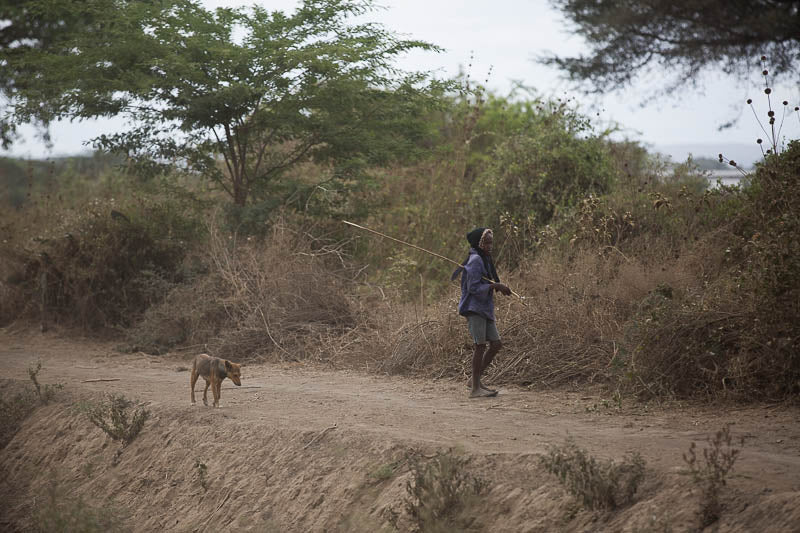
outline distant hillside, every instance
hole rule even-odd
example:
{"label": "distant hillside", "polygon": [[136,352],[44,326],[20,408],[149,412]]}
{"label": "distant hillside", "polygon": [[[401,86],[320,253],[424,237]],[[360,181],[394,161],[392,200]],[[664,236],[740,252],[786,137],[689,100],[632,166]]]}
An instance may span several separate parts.
{"label": "distant hillside", "polygon": [[761,149],[754,141],[752,144],[736,143],[723,143],[715,144],[711,143],[693,144],[681,144],[655,145],[649,149],[671,157],[674,162],[684,162],[690,153],[695,158],[708,158],[718,160],[718,154],[722,153],[726,158],[735,160],[742,168],[751,168],[755,162],[761,160],[762,156]]}

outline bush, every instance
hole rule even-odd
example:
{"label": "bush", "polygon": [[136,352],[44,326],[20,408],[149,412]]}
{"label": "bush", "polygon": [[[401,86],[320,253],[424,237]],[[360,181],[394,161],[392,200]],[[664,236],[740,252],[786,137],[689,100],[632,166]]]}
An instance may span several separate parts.
{"label": "bush", "polygon": [[413,455],[409,457],[411,477],[406,486],[408,495],[406,502],[406,508],[422,533],[443,533],[451,531],[465,531],[472,526],[470,518],[463,513],[470,507],[470,502],[486,492],[488,485],[486,481],[470,473],[468,469],[469,459],[456,455],[451,449],[446,452],[438,454],[432,459],[428,460]]}
{"label": "bush", "polygon": [[[592,134],[588,120],[573,111],[564,103],[552,102],[538,106],[538,112],[530,117],[525,127],[499,142],[492,152],[491,163],[472,186],[473,200],[483,225],[496,228],[534,226],[541,227],[551,222],[556,213],[575,205],[589,193],[600,194],[607,192],[616,179],[616,172],[606,144],[602,139]],[[496,248],[502,250],[505,238],[501,231]],[[516,260],[510,257],[509,264],[515,264]]]}
{"label": "bush", "polygon": [[196,226],[182,204],[135,196],[131,203],[121,206],[112,200],[94,200],[79,211],[62,211],[54,213],[31,243],[7,243],[11,257],[16,257],[14,290],[26,296],[27,308],[3,309],[5,321],[20,316],[36,316],[40,311],[43,328],[52,320],[88,329],[110,326],[131,326],[144,310],[161,299],[168,289],[182,279],[182,262],[190,241],[197,237]]}
{"label": "bush", "polygon": [[643,300],[639,311],[627,320],[623,345],[628,355],[624,360],[628,379],[622,383],[649,396],[676,395],[681,397],[723,394],[740,398],[782,398],[800,393],[800,360],[796,355],[800,349],[800,277],[800,226],[795,213],[800,212],[800,143],[794,141],[784,153],[768,157],[742,189],[722,190],[706,197],[699,209],[708,213],[706,222],[694,228],[693,233],[702,237],[689,243],[681,253],[698,257],[693,264],[694,283],[684,281],[685,290],[675,291],[674,297]]}
{"label": "bush", "polygon": [[563,446],[550,446],[547,454],[540,458],[541,464],[551,473],[557,476],[570,493],[590,509],[604,508],[612,510],[622,505],[632,502],[637,489],[644,477],[645,463],[641,456],[637,453],[632,454],[622,462],[617,464],[611,461],[600,462],[575,444],[573,440],[569,439]]}
{"label": "bush", "polygon": [[776,392],[800,393],[800,359],[796,355],[800,350],[800,242],[800,220],[797,215],[800,210],[800,141],[792,141],[786,150],[779,154],[770,156],[759,166],[750,186],[745,191],[746,205],[737,218],[736,233],[739,238],[734,244],[739,246],[743,257],[742,272],[743,290],[754,291],[756,313],[753,324],[753,333],[760,335],[762,342],[761,356],[775,361],[772,379],[779,375]]}
{"label": "bush", "polygon": [[726,478],[732,470],[740,451],[732,446],[732,438],[728,424],[711,438],[707,439],[709,446],[703,449],[704,465],[700,465],[696,453],[696,445],[693,441],[687,454],[682,455],[690,470],[693,480],[701,489],[700,505],[698,514],[701,522],[701,528],[705,528],[718,520],[723,509],[720,499],[721,488],[726,485]]}
{"label": "bush", "polygon": [[42,368],[41,361],[37,361],[36,366],[29,366],[28,371],[29,377],[34,385],[37,397],[42,405],[46,405],[51,402],[54,398],[57,390],[63,389],[63,384],[57,384],[53,385],[45,384],[43,387],[38,380],[38,375]]}
{"label": "bush", "polygon": [[102,430],[115,441],[121,441],[124,447],[131,443],[141,431],[150,414],[149,411],[129,400],[122,395],[111,394],[105,400],[95,403],[88,403],[80,406],[92,423]]}
{"label": "bush", "polygon": [[2,397],[0,397],[0,450],[10,441],[20,428],[23,421],[40,405],[46,405],[55,399],[56,391],[63,389],[63,384],[49,385],[41,385],[38,380],[38,375],[42,368],[41,361],[37,361],[36,366],[29,366],[28,371],[29,377],[35,388],[31,388],[27,383],[17,387],[14,382],[9,382],[2,387]]}

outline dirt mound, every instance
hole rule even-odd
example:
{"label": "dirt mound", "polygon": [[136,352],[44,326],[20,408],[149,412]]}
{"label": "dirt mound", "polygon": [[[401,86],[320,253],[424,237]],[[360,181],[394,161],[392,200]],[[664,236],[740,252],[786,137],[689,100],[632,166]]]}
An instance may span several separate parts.
{"label": "dirt mound", "polygon": [[[188,406],[187,358],[116,354],[106,345],[42,337],[4,337],[0,343],[0,358],[8,375],[22,384],[31,361],[42,360],[41,382],[65,382],[57,403],[36,409],[0,454],[0,495],[4,502],[0,525],[6,531],[27,530],[66,519],[104,525],[84,530],[183,531],[415,531],[423,524],[423,531],[696,531],[701,492],[681,457],[694,439],[701,454],[707,434],[729,422],[741,453],[721,493],[723,508],[718,531],[794,531],[800,519],[799,411],[788,406],[715,409],[635,406],[614,409],[584,392],[535,392],[508,388],[492,401],[469,401],[464,383],[432,382],[318,370],[297,365],[246,365],[242,387],[223,386],[221,409]],[[599,460],[621,461],[629,452],[639,452],[646,462],[644,477],[631,503],[614,509],[587,509],[541,463],[544,452],[563,445],[567,436]],[[112,391],[143,402],[151,414],[140,434],[125,448],[91,423],[79,407]],[[423,479],[431,487],[424,501],[416,499],[411,486]]]}
{"label": "dirt mound", "polygon": [[[136,531],[410,531],[417,525],[408,508],[411,501],[407,486],[414,461],[428,461],[436,457],[437,449],[416,447],[412,442],[369,438],[338,428],[319,431],[286,430],[265,423],[240,422],[218,411],[154,409],[146,431],[124,450],[74,410],[62,404],[40,409],[2,453],[1,467],[6,474],[0,488],[5,502],[3,524],[11,530],[33,528],[49,501],[46,496],[56,486],[62,506],[79,495],[87,509],[103,509],[118,516],[121,526]],[[697,495],[691,492],[691,481],[679,473],[650,470],[634,504],[614,513],[584,511],[540,465],[537,454],[469,454],[464,456],[470,474],[486,482],[486,491],[458,513],[457,519],[466,530],[527,531],[643,531],[671,527],[675,532],[696,528]],[[751,530],[791,531],[799,523],[798,492],[747,494],[734,490],[725,500],[727,510],[720,524],[720,531]]]}

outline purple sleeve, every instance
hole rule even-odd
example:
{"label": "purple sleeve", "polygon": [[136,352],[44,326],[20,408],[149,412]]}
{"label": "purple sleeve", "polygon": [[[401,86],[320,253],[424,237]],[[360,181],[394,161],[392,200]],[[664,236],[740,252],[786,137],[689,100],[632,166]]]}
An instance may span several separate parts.
{"label": "purple sleeve", "polygon": [[467,289],[469,294],[485,297],[488,293],[490,289],[490,283],[482,280],[482,276],[483,272],[481,259],[478,256],[477,261],[472,259],[465,264],[466,276],[467,276],[466,283]]}

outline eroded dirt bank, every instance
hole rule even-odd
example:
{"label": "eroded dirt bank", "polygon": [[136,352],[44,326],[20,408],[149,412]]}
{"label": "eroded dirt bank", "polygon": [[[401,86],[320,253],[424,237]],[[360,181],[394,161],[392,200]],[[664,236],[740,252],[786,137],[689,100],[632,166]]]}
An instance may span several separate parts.
{"label": "eroded dirt bank", "polygon": [[[42,360],[41,382],[66,385],[60,402],[38,409],[0,455],[0,493],[5,501],[0,522],[4,530],[28,530],[50,487],[57,484],[65,495],[119,512],[133,531],[407,531],[415,525],[407,509],[410,457],[429,458],[450,448],[470,459],[469,472],[487,482],[482,498],[466,510],[461,522],[475,531],[688,531],[696,529],[699,494],[682,458],[693,439],[702,450],[707,436],[729,423],[741,454],[723,492],[724,511],[718,526],[720,531],[797,531],[800,520],[800,414],[795,407],[757,405],[746,408],[646,406],[625,402],[619,410],[593,392],[540,392],[509,388],[492,400],[467,400],[464,383],[422,381],[269,364],[245,366],[243,388],[224,383],[221,410],[189,405],[187,356],[120,355],[109,345],[44,336],[0,333],[0,357],[6,378],[25,382],[29,364]],[[567,436],[597,457],[619,460],[635,450],[646,459],[646,476],[633,504],[613,512],[582,511],[557,480],[540,465],[539,458],[550,446],[563,444]],[[118,455],[119,446],[74,408],[74,402],[112,391],[146,403],[151,415],[141,434]]]}

